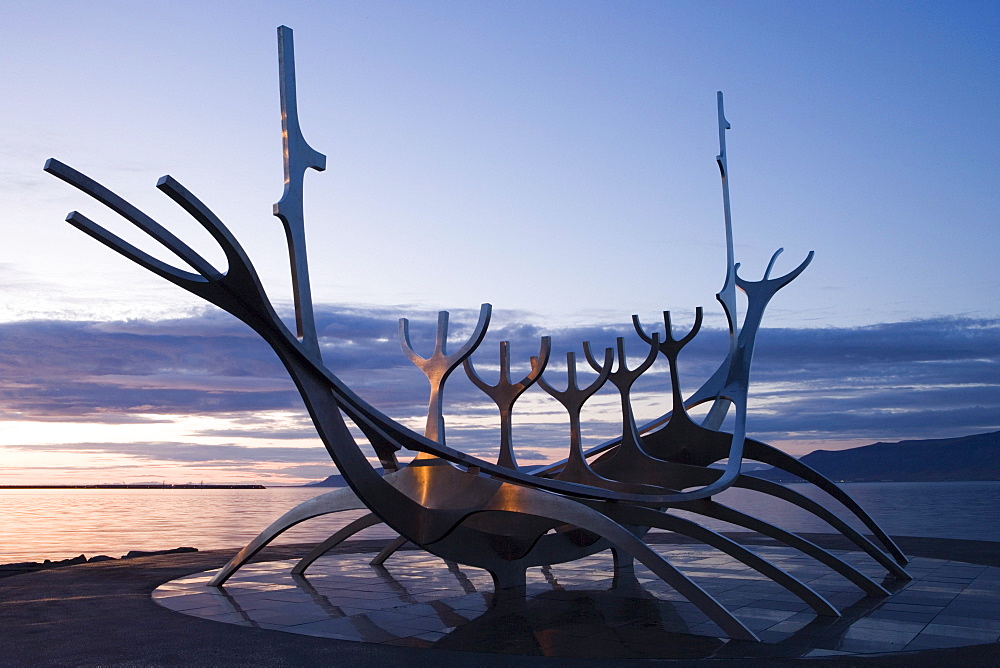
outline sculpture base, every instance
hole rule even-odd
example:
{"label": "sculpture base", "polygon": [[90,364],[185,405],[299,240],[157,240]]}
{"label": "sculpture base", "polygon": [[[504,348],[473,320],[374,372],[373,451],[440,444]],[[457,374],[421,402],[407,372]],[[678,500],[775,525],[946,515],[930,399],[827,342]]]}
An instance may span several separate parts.
{"label": "sculpture base", "polygon": [[[568,564],[529,570],[524,596],[494,596],[492,579],[486,571],[450,564],[420,551],[397,552],[382,568],[369,565],[374,553],[336,554],[319,559],[303,577],[290,575],[294,561],[272,561],[247,565],[221,589],[206,587],[212,571],[184,577],[162,585],[152,595],[164,607],[203,619],[319,637],[396,646],[544,656],[624,658],[771,658],[897,652],[993,643],[1000,641],[1000,610],[993,610],[1000,595],[1000,568],[924,557],[914,558],[909,569],[915,580],[908,583],[887,580],[882,583],[894,593],[890,598],[869,598],[843,578],[798,553],[776,545],[755,545],[752,549],[813,587],[844,612],[841,618],[817,617],[805,604],[772,581],[749,573],[741,564],[706,546],[694,544],[657,546],[672,563],[701,584],[761,637],[762,643],[724,640],[722,631],[700,611],[639,565],[616,580],[610,551]],[[876,578],[883,571],[863,553],[838,551],[839,555]]]}

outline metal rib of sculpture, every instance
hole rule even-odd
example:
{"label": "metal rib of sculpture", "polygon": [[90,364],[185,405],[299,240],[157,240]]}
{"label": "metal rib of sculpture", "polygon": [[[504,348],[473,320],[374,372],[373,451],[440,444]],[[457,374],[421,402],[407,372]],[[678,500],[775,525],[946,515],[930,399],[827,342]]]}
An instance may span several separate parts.
{"label": "metal rib of sculpture", "polygon": [[[316,546],[293,570],[299,574],[332,546],[372,524],[383,522],[401,535],[375,559],[380,563],[406,541],[443,558],[490,571],[498,592],[524,586],[526,568],[570,561],[611,548],[617,568],[625,573],[635,559],[700,608],[732,638],[757,639],[748,627],[697,584],[647,545],[643,535],[653,527],[684,534],[709,544],[784,586],[823,616],[840,614],[820,594],[743,546],[691,520],[670,513],[673,508],[735,524],[769,536],[825,564],[871,595],[887,595],[886,590],[854,567],[799,536],[714,501],[713,496],[733,485],[775,496],[815,514],[867,552],[895,578],[906,579],[904,555],[871,518],[831,481],[777,449],[746,437],[748,378],[755,337],[768,301],[810,264],[812,252],[796,269],[778,278],[770,278],[777,251],[759,282],[741,279],[734,259],[725,144],[726,122],[719,92],[720,171],[723,185],[727,246],[727,274],[719,299],[730,323],[730,351],[716,372],[686,400],[680,395],[678,354],[701,328],[701,308],[688,335],[674,340],[668,312],[664,314],[665,335],[647,334],[634,316],[635,328],[651,349],[637,369],[628,370],[622,338],[617,341],[618,369],[612,373],[615,351],[609,347],[600,363],[585,343],[583,351],[599,377],[584,390],[577,388],[575,357],[569,354],[567,390],[556,391],[543,373],[551,345],[546,337],[527,377],[511,384],[507,345],[501,343],[500,382],[492,387],[477,377],[470,359],[489,327],[490,305],[484,305],[472,336],[455,354],[446,353],[448,314],[440,314],[435,352],[428,359],[416,355],[409,343],[407,321],[399,322],[402,349],[429,378],[430,392],[427,425],[423,436],[405,428],[362,400],[323,364],[312,311],[306,255],[302,204],[304,171],[325,168],[325,157],[306,144],[297,117],[291,29],[278,28],[286,191],[274,211],[286,229],[293,279],[297,331],[294,335],[275,312],[251,262],[232,233],[200,200],[167,175],[156,186],[204,227],[224,251],[229,269],[221,272],[174,235],[113,192],[53,158],[46,163],[45,170],[83,191],[126,219],[175,254],[190,270],[177,268],[152,257],[74,210],[66,221],[151,272],[225,310],[248,325],[271,346],[294,381],[322,441],[349,487],[318,496],[287,512],[238,553],[211,581],[219,587],[251,556],[285,530],[312,517],[356,508],[370,511]],[[510,413],[516,399],[535,382],[562,402],[570,417],[570,456],[565,461],[528,470],[517,465],[510,434]],[[442,391],[449,374],[462,364],[472,381],[495,401],[501,413],[501,447],[497,464],[446,446]],[[619,389],[622,403],[622,436],[585,452],[581,447],[579,415],[584,402],[608,379]],[[786,487],[741,474],[744,458],[766,463],[794,474],[828,492],[875,533],[879,547],[821,505]],[[629,399],[632,383],[663,353],[670,365],[672,410],[649,424],[637,428]],[[372,446],[385,473],[380,474],[359,447],[346,421],[352,422]],[[710,401],[711,407],[702,425],[694,424],[686,409]],[[747,312],[741,323],[736,315],[735,288],[747,293]],[[736,409],[732,435],[719,430],[729,407]],[[405,450],[417,455],[403,466],[396,454]],[[708,468],[725,459],[724,469]]]}

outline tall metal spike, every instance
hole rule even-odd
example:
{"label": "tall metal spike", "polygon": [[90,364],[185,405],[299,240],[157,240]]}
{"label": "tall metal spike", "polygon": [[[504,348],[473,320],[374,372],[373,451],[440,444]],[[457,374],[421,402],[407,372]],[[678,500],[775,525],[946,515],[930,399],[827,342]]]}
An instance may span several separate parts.
{"label": "tall metal spike", "polygon": [[722,184],[727,250],[727,271],[724,285],[718,294],[718,298],[728,312],[727,314],[731,321],[731,350],[735,349],[738,331],[735,288],[735,272],[734,265],[735,261],[728,176],[728,170],[726,146],[726,131],[732,127],[725,118],[724,109],[723,93],[718,90],[717,95],[720,154],[716,158],[720,171]]}
{"label": "tall metal spike", "polygon": [[283,223],[288,244],[295,306],[297,334],[309,354],[321,360],[312,302],[308,268],[304,227],[303,194],[304,172],[310,168],[323,172],[326,166],[326,156],[312,149],[305,140],[300,129],[297,107],[292,29],[281,25],[278,30],[280,91],[284,168],[284,190],[281,198],[274,206],[273,212]]}

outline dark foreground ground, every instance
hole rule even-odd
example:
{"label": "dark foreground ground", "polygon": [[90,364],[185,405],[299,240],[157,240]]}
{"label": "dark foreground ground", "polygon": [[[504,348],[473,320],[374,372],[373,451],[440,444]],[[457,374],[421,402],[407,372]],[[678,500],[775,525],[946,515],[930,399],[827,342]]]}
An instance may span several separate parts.
{"label": "dark foreground ground", "polygon": [[[200,666],[514,666],[518,668],[609,665],[607,660],[567,659],[401,648],[312,637],[219,623],[179,614],[155,604],[150,597],[154,588],[170,580],[223,565],[235,550],[219,550],[86,564],[14,576],[0,580],[0,666],[148,666],[171,665]],[[1000,645],[994,644],[924,652],[860,657],[837,657],[768,661],[768,665],[884,666],[1000,666]],[[1000,544],[991,542],[897,537],[899,546],[910,555],[1000,566]],[[758,666],[761,660],[636,660],[614,660],[614,666],[686,665],[703,666]],[[306,546],[283,546],[266,549],[257,560],[288,559],[303,555]],[[342,547],[343,552],[376,551],[382,542],[355,541]],[[835,536],[812,534],[808,538],[828,548],[850,547]]]}

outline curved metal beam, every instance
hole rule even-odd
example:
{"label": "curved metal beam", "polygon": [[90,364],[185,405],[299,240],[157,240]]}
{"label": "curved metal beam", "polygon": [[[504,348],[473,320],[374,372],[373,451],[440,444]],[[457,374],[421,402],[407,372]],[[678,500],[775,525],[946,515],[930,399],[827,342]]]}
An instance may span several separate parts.
{"label": "curved metal beam", "polygon": [[405,545],[409,540],[405,537],[400,535],[395,538],[384,546],[376,556],[374,557],[370,563],[374,566],[382,566],[387,560],[391,556]]}
{"label": "curved metal beam", "polygon": [[897,579],[904,580],[913,579],[905,569],[863,535],[839,517],[815,501],[780,484],[744,474],[734,486],[763,493],[789,502],[811,513],[829,524],[874,559]]}
{"label": "curved metal beam", "polygon": [[818,487],[842,504],[867,526],[892,555],[900,565],[905,566],[908,562],[907,558],[896,544],[874,520],[857,502],[830,480],[809,466],[773,447],[752,439],[747,439],[746,449],[748,458],[770,465],[794,475]]}
{"label": "curved metal beam", "polygon": [[245,563],[278,536],[297,524],[317,516],[348,510],[355,510],[367,508],[351,488],[341,488],[305,501],[278,518],[232,558],[209,582],[209,586],[220,587]]}
{"label": "curved metal beam", "polygon": [[849,580],[870,595],[877,596],[889,596],[888,591],[846,562],[804,538],[759,519],[718,503],[705,500],[700,500],[678,505],[679,509],[686,510],[748,528],[762,534],[780,541],[821,562]]}
{"label": "curved metal beam", "polygon": [[771,579],[804,601],[819,615],[836,617],[840,616],[839,611],[828,601],[807,585],[777,566],[732,540],[720,534],[687,519],[659,511],[633,506],[624,506],[620,505],[608,505],[602,509],[604,513],[616,519],[621,523],[654,527],[689,536],[709,545],[721,551]]}
{"label": "curved metal beam", "polygon": [[373,513],[369,513],[351,522],[314,547],[306,556],[301,559],[291,571],[293,575],[303,574],[309,566],[336,546],[348,538],[369,527],[382,523],[381,519]]}

